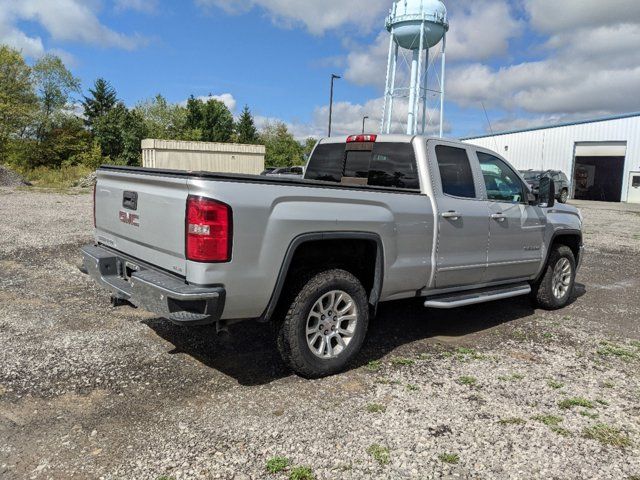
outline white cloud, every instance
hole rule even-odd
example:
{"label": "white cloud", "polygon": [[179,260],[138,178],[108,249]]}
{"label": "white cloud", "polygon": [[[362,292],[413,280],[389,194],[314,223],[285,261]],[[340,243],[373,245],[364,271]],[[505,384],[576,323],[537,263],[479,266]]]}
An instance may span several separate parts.
{"label": "white cloud", "polygon": [[145,13],[152,13],[156,11],[158,4],[158,0],[115,0],[115,7],[117,11],[121,11],[132,10]]}
{"label": "white cloud", "polygon": [[320,35],[329,30],[334,30],[349,26],[354,26],[362,31],[367,31],[375,25],[381,25],[384,16],[391,6],[390,0],[278,0],[196,0],[197,4],[203,7],[218,7],[229,13],[245,13],[257,7],[261,8],[266,11],[275,24],[288,28],[298,25],[303,25],[311,34]]}
{"label": "white cloud", "polygon": [[23,51],[26,55],[35,57],[44,54],[45,48],[42,38],[38,36],[29,36],[18,27],[19,22],[29,21],[39,23],[55,42],[65,42],[69,41],[86,43],[108,47],[122,48],[131,50],[147,42],[138,35],[127,35],[113,30],[101,23],[97,15],[98,5],[95,1],[71,0],[23,0],[19,1],[11,0],[0,0],[0,41]]}

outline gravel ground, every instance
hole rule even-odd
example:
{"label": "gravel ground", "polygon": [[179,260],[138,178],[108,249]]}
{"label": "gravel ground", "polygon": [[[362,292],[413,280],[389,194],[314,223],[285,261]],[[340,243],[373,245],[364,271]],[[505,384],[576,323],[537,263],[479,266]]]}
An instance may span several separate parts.
{"label": "gravel ground", "polygon": [[[228,336],[217,337],[211,328],[181,329],[151,315],[130,308],[111,309],[108,296],[78,272],[78,247],[91,239],[91,196],[0,190],[0,479],[73,479],[288,479],[296,466],[308,466],[317,479],[538,478],[577,479],[640,479],[640,254],[640,207],[583,203],[589,249],[573,304],[560,312],[533,310],[525,298],[447,312],[424,310],[416,301],[384,304],[355,369],[329,379],[305,382],[285,370],[273,345],[269,328],[250,323],[234,326]],[[286,457],[291,465],[278,473],[267,473],[266,463],[275,456]]]}

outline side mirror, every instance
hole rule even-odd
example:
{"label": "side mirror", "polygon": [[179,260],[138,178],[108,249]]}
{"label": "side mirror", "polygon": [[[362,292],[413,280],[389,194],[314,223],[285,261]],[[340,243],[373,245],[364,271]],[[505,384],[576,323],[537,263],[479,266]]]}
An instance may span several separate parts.
{"label": "side mirror", "polygon": [[555,184],[550,177],[544,177],[540,179],[539,186],[539,206],[545,208],[552,208],[555,204],[555,198],[556,194],[555,189]]}

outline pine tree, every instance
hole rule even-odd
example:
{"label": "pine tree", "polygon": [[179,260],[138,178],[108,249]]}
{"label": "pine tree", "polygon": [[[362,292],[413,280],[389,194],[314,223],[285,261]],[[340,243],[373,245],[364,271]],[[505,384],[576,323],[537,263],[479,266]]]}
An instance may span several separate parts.
{"label": "pine tree", "polygon": [[100,77],[94,84],[94,88],[89,90],[91,97],[84,97],[82,104],[84,108],[85,121],[86,125],[93,129],[93,126],[96,120],[107,114],[117,103],[117,93],[110,83]]}
{"label": "pine tree", "polygon": [[258,134],[253,117],[248,106],[245,105],[236,127],[237,141],[242,144],[256,144],[258,141]]}

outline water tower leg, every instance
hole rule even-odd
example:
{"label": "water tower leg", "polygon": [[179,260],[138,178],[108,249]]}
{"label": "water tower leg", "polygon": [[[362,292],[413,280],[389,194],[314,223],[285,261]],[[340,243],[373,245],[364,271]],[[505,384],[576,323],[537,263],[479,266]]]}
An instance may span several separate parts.
{"label": "water tower leg", "polygon": [[442,53],[441,58],[442,63],[441,66],[441,81],[440,96],[441,94],[440,103],[440,129],[439,133],[441,138],[443,137],[444,115],[445,88],[446,57],[446,33],[443,38]]}
{"label": "water tower leg", "polygon": [[387,111],[389,107],[390,100],[392,93],[390,82],[391,78],[392,61],[394,42],[393,30],[391,33],[390,40],[388,59],[387,72],[385,86],[385,93],[383,110],[381,119],[381,123],[380,132],[385,132],[386,125]]}
{"label": "water tower leg", "polygon": [[418,134],[418,115],[420,108],[421,91],[423,86],[422,81],[422,71],[423,53],[425,45],[424,43],[425,37],[425,22],[423,21],[421,25],[419,48],[419,57],[417,71],[417,87],[415,100],[413,134]]}
{"label": "water tower leg", "polygon": [[407,127],[407,135],[412,135],[414,134],[416,98],[419,81],[418,77],[419,77],[418,65],[421,52],[417,49],[413,51],[413,55],[411,67],[411,81],[410,86],[409,107]]}
{"label": "water tower leg", "polygon": [[391,79],[389,106],[387,112],[387,118],[386,129],[382,132],[388,134],[392,131],[391,130],[393,118],[393,112],[395,91],[395,87],[397,67],[397,61],[399,53],[399,47],[396,43],[394,55],[392,60]]}
{"label": "water tower leg", "polygon": [[429,49],[426,49],[426,66],[424,70],[424,86],[423,95],[422,100],[423,98],[422,121],[422,129],[421,134],[425,136],[426,126],[427,110],[428,106],[427,102],[428,86],[428,81],[429,59]]}

